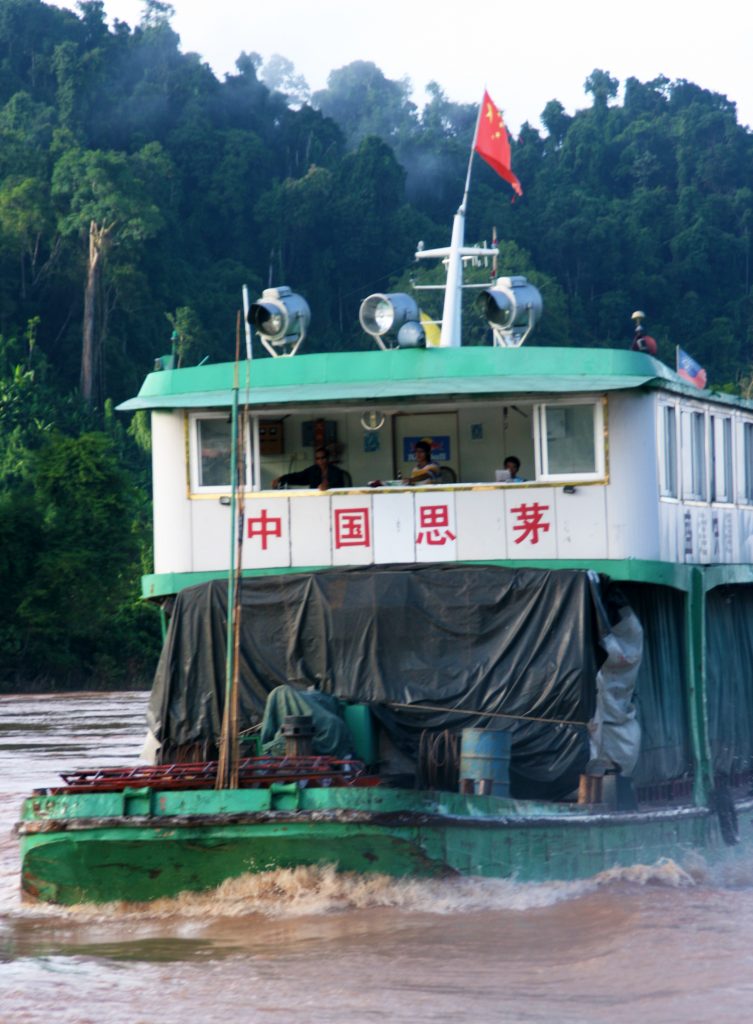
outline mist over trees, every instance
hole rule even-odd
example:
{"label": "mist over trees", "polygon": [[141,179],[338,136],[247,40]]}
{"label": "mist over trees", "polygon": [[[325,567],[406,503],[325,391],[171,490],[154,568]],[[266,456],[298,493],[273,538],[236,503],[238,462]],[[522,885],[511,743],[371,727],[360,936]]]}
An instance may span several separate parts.
{"label": "mist over trees", "polygon": [[[0,7],[0,569],[0,685],[11,686],[42,678],[73,685],[96,677],[108,685],[146,682],[153,663],[158,631],[155,614],[135,605],[139,575],[149,566],[148,468],[144,427],[112,416],[111,405],[132,395],[177,331],[183,363],[232,358],[240,289],[286,283],[306,296],[313,314],[307,352],[366,346],[358,325],[358,305],[366,295],[429,272],[412,264],[416,244],[445,245],[462,194],[477,106],[452,102],[438,82],[426,83],[426,102],[418,108],[408,79],[389,80],[374,63],[358,60],[331,72],[326,88],[315,93],[282,53],[262,61],[249,37],[232,73],[220,81],[198,54],[181,52],[169,3],[146,0],[140,24],[108,27],[102,0],[82,0],[72,12],[34,0],[4,0]],[[510,191],[482,161],[476,161],[467,219],[467,241],[501,240],[500,273],[525,273],[544,293],[545,317],[529,345],[627,346],[633,309],[644,309],[661,357],[671,364],[677,343],[705,365],[713,385],[732,384],[750,373],[753,337],[750,292],[753,203],[753,140],[728,99],[685,80],[619,81],[598,68],[585,79],[584,107],[571,116],[554,97],[541,113],[541,128],[526,123],[513,141],[513,165],[525,194],[513,204]],[[468,337],[479,340],[484,326],[467,317]]]}

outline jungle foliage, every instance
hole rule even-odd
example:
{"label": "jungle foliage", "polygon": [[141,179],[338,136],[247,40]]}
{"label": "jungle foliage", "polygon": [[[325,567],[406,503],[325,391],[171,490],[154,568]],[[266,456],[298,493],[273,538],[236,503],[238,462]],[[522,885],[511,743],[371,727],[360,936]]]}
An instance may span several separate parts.
{"label": "jungle foliage", "polygon": [[[4,0],[0,7],[0,640],[0,685],[7,688],[45,679],[57,684],[141,685],[148,680],[158,639],[157,616],[135,604],[139,574],[149,566],[148,468],[143,426],[112,415],[112,403],[133,395],[175,331],[183,364],[232,357],[240,289],[287,283],[305,295],[314,312],[307,351],[364,346],[356,315],[363,296],[406,283],[416,244],[444,245],[461,195],[477,107],[452,102],[434,81],[422,110],[413,103],[411,82],[389,80],[372,62],[356,61],[331,73],[326,88],[313,94],[287,58],[241,52],[234,72],[220,81],[198,54],[182,53],[167,2],[145,0],[139,25],[107,24],[102,0],[80,0],[75,13],[34,0]],[[572,116],[553,98],[541,114],[542,129],[526,123],[513,143],[513,163],[525,195],[512,204],[510,190],[479,160],[475,165],[466,240],[490,241],[494,227],[502,241],[499,273],[526,273],[544,293],[545,315],[532,345],[625,346],[631,334],[630,313],[640,307],[667,363],[678,343],[707,367],[711,384],[732,385],[750,372],[753,322],[750,291],[753,202],[753,139],[727,98],[686,81],[618,81],[597,69],[586,79],[587,104]],[[483,325],[468,318],[470,339],[482,339]]]}

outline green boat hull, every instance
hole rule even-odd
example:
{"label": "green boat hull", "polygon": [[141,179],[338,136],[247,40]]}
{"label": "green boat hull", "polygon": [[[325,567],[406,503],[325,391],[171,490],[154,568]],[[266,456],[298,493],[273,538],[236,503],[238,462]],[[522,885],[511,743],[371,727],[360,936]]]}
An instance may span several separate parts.
{"label": "green boat hull", "polygon": [[[677,808],[651,812],[593,813],[571,805],[533,804],[499,798],[385,789],[300,788],[288,784],[263,790],[161,792],[150,790],[33,797],[26,801],[18,828],[21,839],[23,891],[41,900],[63,904],[119,900],[146,901],[209,889],[241,874],[307,865],[335,864],[340,871],[423,877],[455,875],[509,878],[525,881],[571,880],[590,876],[613,867],[655,862],[665,856],[681,861],[692,849],[714,856],[724,848],[717,817],[704,808]],[[750,841],[748,818],[741,814],[742,842]],[[740,805],[740,811],[753,811],[753,803]]]}

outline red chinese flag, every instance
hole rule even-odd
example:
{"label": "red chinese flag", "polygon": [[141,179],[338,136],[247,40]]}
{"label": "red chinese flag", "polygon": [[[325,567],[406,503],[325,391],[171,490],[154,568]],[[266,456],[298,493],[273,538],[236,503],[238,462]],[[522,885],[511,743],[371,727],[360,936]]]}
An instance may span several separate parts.
{"label": "red chinese flag", "polygon": [[474,150],[503,178],[510,184],[519,197],[523,194],[521,186],[511,167],[511,150],[509,138],[501,113],[485,91]]}

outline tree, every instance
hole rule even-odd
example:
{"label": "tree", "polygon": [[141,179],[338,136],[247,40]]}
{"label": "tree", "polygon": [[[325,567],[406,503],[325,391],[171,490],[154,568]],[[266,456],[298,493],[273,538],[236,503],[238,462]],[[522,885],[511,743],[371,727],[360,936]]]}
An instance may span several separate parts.
{"label": "tree", "polygon": [[172,4],[158,0],[143,0],[143,10],[140,22],[140,27],[147,29],[157,29],[165,26],[169,26],[170,20],[175,16],[175,9]]}
{"label": "tree", "polygon": [[311,295],[311,289],[317,276],[317,268],[329,263],[329,255],[326,251],[331,227],[331,211],[336,200],[336,185],[333,173],[323,168],[311,167],[305,175],[298,179],[289,178],[273,187],[259,198],[255,211],[257,221],[264,226],[260,237],[268,257],[269,268],[275,284],[288,283],[295,289]]}
{"label": "tree", "polygon": [[261,79],[270,91],[277,91],[284,95],[291,105],[300,107],[309,100],[311,94],[306,78],[296,72],[294,64],[288,59],[278,54],[274,54],[264,63],[261,73]]}
{"label": "tree", "polygon": [[82,395],[87,403],[99,408],[103,400],[103,349],[107,323],[107,309],[103,301],[103,276],[108,256],[114,247],[142,242],[156,233],[163,222],[158,207],[147,199],[146,180],[150,164],[160,160],[160,153],[152,151],[132,156],[110,152],[74,150],[67,151],[56,165],[53,175],[53,195],[62,206],[59,224],[61,234],[80,236],[87,247],[84,292],[80,387]]}
{"label": "tree", "polygon": [[77,0],[76,6],[80,13],[82,25],[84,32],[84,45],[88,49],[97,47],[108,39],[108,32],[104,0]]}
{"label": "tree", "polygon": [[406,197],[421,210],[444,224],[448,223],[460,200],[478,111],[477,104],[459,104],[451,101],[436,81],[425,86],[429,99],[421,112],[420,123],[403,130],[394,145],[396,155],[406,171]]}
{"label": "tree", "polygon": [[48,260],[42,259],[43,239],[52,235],[52,212],[46,183],[36,178],[7,179],[0,191],[0,240],[17,254],[20,268],[20,297],[26,300],[28,288],[34,289],[38,283],[42,274],[50,269],[51,264],[57,256],[59,249],[55,242]]}
{"label": "tree", "polygon": [[572,120],[572,118],[566,114],[564,106],[558,100],[551,100],[546,105],[541,115],[541,120],[556,148],[560,147],[563,141]]}
{"label": "tree", "polygon": [[592,94],[594,102],[594,107],[598,109],[606,109],[608,101],[616,96],[619,86],[619,81],[603,70],[595,69],[587,78],[584,85],[585,91]]}
{"label": "tree", "polygon": [[39,671],[45,666],[62,671],[80,671],[86,662],[91,664],[119,609],[128,599],[139,552],[138,538],[132,529],[137,493],[122,467],[112,440],[103,432],[89,432],[75,438],[53,433],[29,459],[36,522],[40,523],[34,574],[26,581],[18,606],[18,625],[21,633],[27,671]]}
{"label": "tree", "polygon": [[372,62],[358,60],[330,73],[326,89],[317,91],[312,97],[313,105],[338,123],[344,132],[350,146],[355,148],[367,135],[376,135],[386,141],[395,141],[412,131],[416,124],[416,107],[410,100],[411,85],[409,79],[393,80],[387,79],[379,68]]}
{"label": "tree", "polygon": [[203,343],[204,332],[196,312],[191,307],[185,306],[177,308],[174,314],[168,312],[166,316],[172,328],[172,338],[176,360],[176,365],[179,369],[190,357],[194,356]]}

